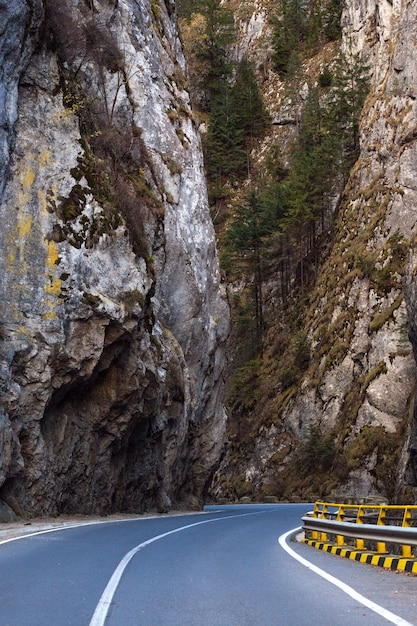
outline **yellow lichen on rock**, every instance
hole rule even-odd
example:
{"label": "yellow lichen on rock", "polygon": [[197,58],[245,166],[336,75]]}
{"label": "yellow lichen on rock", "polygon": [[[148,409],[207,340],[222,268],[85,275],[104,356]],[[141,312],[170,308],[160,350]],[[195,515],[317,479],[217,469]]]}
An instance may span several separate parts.
{"label": "yellow lichen on rock", "polygon": [[19,242],[22,243],[22,239],[28,235],[31,232],[33,220],[31,215],[23,215],[19,214],[18,228],[18,232]]}
{"label": "yellow lichen on rock", "polygon": [[[59,256],[57,246],[53,241],[48,241],[48,250],[46,264],[46,283],[45,290],[47,295],[54,296],[58,296],[61,291],[61,280],[55,276],[55,269]],[[56,314],[53,312],[56,305],[55,299],[46,299],[45,304],[49,309],[45,314],[45,319],[56,319]]]}

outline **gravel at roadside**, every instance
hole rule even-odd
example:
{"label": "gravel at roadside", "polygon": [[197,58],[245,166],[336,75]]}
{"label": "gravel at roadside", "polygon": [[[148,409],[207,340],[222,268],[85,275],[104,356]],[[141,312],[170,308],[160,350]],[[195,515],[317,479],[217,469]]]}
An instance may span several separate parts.
{"label": "gravel at roadside", "polygon": [[[69,527],[71,526],[91,524],[103,522],[116,521],[149,517],[162,516],[162,514],[152,513],[146,513],[144,514],[116,514],[105,516],[61,516],[57,518],[36,518],[28,520],[5,523],[0,523],[0,544],[13,539],[38,532]],[[167,515],[178,515],[192,513],[188,511],[170,511]]]}

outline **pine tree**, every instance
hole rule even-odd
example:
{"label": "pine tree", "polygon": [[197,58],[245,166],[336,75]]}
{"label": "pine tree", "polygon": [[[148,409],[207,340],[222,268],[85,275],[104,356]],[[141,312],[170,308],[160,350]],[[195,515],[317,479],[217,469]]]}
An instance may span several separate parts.
{"label": "pine tree", "polygon": [[210,196],[223,197],[222,189],[226,178],[235,177],[240,177],[247,173],[249,165],[249,157],[248,144],[252,138],[261,135],[269,122],[269,116],[263,105],[254,75],[247,60],[242,60],[238,67],[234,84],[223,83],[222,88],[218,87],[218,91],[212,103],[207,135],[204,141],[204,147],[205,159],[210,186]]}
{"label": "pine tree", "polygon": [[339,39],[342,34],[341,22],[342,8],[342,0],[328,0],[323,9],[323,18],[324,32],[329,42]]}
{"label": "pine tree", "polygon": [[332,131],[339,139],[340,158],[344,175],[348,172],[357,158],[359,147],[359,120],[365,99],[369,91],[370,75],[370,68],[363,59],[360,53],[354,53],[351,49],[346,53],[340,54],[334,77],[332,95],[330,106],[329,122],[333,127]]}
{"label": "pine tree", "polygon": [[252,191],[244,202],[238,207],[229,227],[227,235],[227,243],[235,257],[253,278],[253,296],[254,320],[259,349],[262,344],[262,335],[264,330],[262,285],[263,279],[263,241],[273,230],[273,226],[270,222],[259,195]]}
{"label": "pine tree", "polygon": [[310,54],[315,54],[319,49],[323,39],[323,23],[322,4],[322,0],[310,0],[309,7],[309,11],[306,30],[306,38],[307,44]]}
{"label": "pine tree", "polygon": [[[276,195],[276,207],[280,212],[276,221],[277,229],[286,232],[286,237],[281,239],[282,244],[286,249],[285,257],[290,249],[298,263],[300,282],[304,285],[307,266],[306,257],[310,255],[309,265],[317,253],[317,240],[319,233],[323,231],[331,192],[338,165],[333,144],[333,138],[327,127],[327,112],[320,98],[319,88],[310,87],[301,122],[298,136],[289,174],[281,182],[272,186],[264,195],[265,206],[273,207],[273,195]],[[279,251],[277,256],[283,256]]]}
{"label": "pine tree", "polygon": [[209,179],[222,186],[225,178],[233,174],[239,176],[247,171],[247,153],[245,149],[244,130],[240,124],[239,119],[231,89],[224,85],[222,92],[218,94],[212,105],[207,135],[204,141],[204,150],[206,166]]}
{"label": "pine tree", "polygon": [[320,98],[320,93],[318,87],[310,87],[302,118],[295,156],[295,170],[304,178],[307,191],[307,201],[311,214],[315,220],[320,219],[324,228],[324,215],[331,191],[332,182],[335,177],[338,166],[335,156],[334,138],[328,127],[328,114],[327,109]]}
{"label": "pine tree", "polygon": [[302,0],[279,0],[278,12],[274,20],[274,31],[272,40],[273,52],[272,59],[274,67],[278,73],[285,77],[288,73],[290,59],[299,49],[301,43],[305,40],[307,29],[307,16],[305,4]]}
{"label": "pine tree", "polygon": [[201,61],[208,65],[208,71],[205,78],[206,88],[206,98],[209,109],[212,102],[219,94],[222,90],[224,81],[231,76],[232,66],[229,60],[227,52],[229,47],[233,44],[236,39],[236,30],[234,22],[234,16],[232,11],[223,7],[220,0],[202,0],[200,11],[205,18],[206,28],[205,32],[206,36],[205,44],[201,49],[199,56]]}
{"label": "pine tree", "polygon": [[269,114],[265,109],[260,95],[255,77],[249,62],[244,57],[237,67],[235,80],[232,91],[232,95],[234,99],[237,112],[238,124],[243,130],[246,138],[249,139],[262,136],[270,120]]}

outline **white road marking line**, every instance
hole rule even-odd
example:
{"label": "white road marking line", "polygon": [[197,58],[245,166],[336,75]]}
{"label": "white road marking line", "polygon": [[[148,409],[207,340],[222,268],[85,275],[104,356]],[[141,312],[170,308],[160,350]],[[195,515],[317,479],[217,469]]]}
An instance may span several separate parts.
{"label": "white road marking line", "polygon": [[351,587],[310,562],[302,557],[289,547],[286,541],[287,537],[302,529],[298,527],[280,536],[278,540],[282,548],[292,557],[309,569],[340,589],[355,600],[397,626],[414,626],[414,625],[363,596]]}
{"label": "white road marking line", "polygon": [[125,569],[130,561],[138,551],[151,544],[170,535],[186,530],[190,528],[204,524],[231,519],[238,517],[243,517],[263,513],[266,511],[259,511],[255,512],[239,514],[230,516],[224,516],[217,518],[206,520],[183,526],[153,537],[135,547],[123,557],[110,579],[97,605],[89,626],[104,626],[111,603]]}
{"label": "white road marking line", "polygon": [[[4,539],[0,539],[0,545],[38,535],[66,530],[76,528],[92,525],[107,524],[129,522],[140,521],[152,519],[157,519],[163,517],[162,513],[161,515],[143,515],[136,517],[116,519],[118,518],[109,520],[107,519],[88,521],[77,522],[75,523],[70,522],[62,525],[35,531],[32,531]],[[185,513],[174,514],[172,517],[203,515],[205,512],[189,512]]]}
{"label": "white road marking line", "polygon": [[39,535],[60,531],[72,528],[76,528],[80,526],[83,526],[98,523],[100,522],[92,522],[88,523],[75,524],[70,526],[66,526],[46,529],[44,530],[35,531],[13,537],[1,540],[0,541],[0,545],[28,538]]}

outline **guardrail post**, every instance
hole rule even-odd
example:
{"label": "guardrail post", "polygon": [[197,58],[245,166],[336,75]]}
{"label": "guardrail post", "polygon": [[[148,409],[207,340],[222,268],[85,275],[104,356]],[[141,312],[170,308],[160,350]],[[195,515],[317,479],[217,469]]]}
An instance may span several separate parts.
{"label": "guardrail post", "polygon": [[[321,516],[319,516],[323,519],[328,519],[328,504],[323,502],[322,507]],[[328,536],[326,532],[320,532],[319,535],[319,539],[324,542],[328,541]]]}
{"label": "guardrail post", "polygon": [[[412,514],[410,509],[409,507],[405,507],[404,509],[404,513],[402,522],[402,526],[405,527],[411,527]],[[410,545],[402,545],[401,547],[402,555],[403,557],[408,558],[413,558],[414,556],[412,552],[412,549]]]}
{"label": "guardrail post", "polygon": [[[344,505],[340,504],[338,510],[337,514],[336,521],[341,522],[343,522],[344,518],[345,509]],[[339,546],[343,546],[346,544],[344,535],[336,535],[336,544]]]}
{"label": "guardrail post", "polygon": [[[385,519],[387,510],[385,506],[381,506],[377,508],[379,508],[379,512],[378,516],[377,525],[385,525]],[[377,548],[377,553],[387,553],[386,545],[385,542],[378,542],[378,540],[376,544]]]}
{"label": "guardrail post", "polygon": [[[315,502],[313,513],[313,518],[318,518],[319,516],[320,504],[319,502]],[[319,535],[318,531],[314,531],[316,530],[312,531],[311,532],[311,538],[315,540],[317,540],[319,536]]]}
{"label": "guardrail post", "polygon": [[[359,506],[357,510],[356,521],[357,524],[363,524],[364,508],[363,506]],[[364,550],[365,548],[365,544],[363,539],[358,538],[357,537],[355,541],[356,545],[356,549],[359,550]]]}

